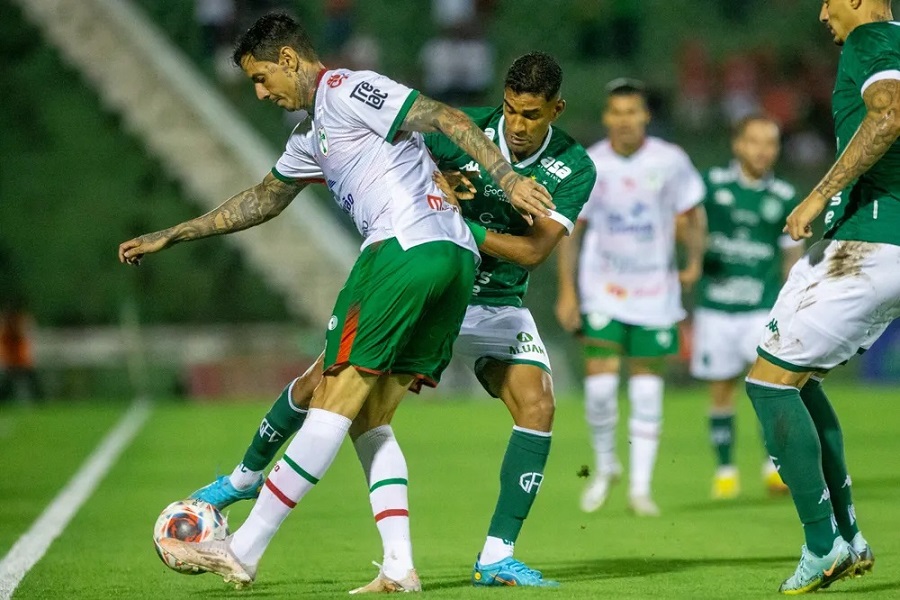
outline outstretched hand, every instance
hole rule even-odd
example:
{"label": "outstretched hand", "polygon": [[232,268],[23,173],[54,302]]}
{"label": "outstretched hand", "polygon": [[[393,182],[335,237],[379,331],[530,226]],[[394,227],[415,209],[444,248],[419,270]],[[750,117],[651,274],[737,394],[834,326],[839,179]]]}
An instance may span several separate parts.
{"label": "outstretched hand", "polygon": [[118,256],[120,261],[124,264],[139,265],[144,255],[154,253],[162,250],[170,245],[171,239],[166,235],[161,232],[146,234],[129,240],[120,244],[118,248]]}

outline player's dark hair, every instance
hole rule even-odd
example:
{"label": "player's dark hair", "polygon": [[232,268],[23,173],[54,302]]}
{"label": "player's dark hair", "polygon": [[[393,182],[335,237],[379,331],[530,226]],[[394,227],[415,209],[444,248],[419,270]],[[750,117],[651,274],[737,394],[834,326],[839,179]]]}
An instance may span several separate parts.
{"label": "player's dark hair", "polygon": [[241,61],[245,56],[250,55],[256,60],[278,62],[278,57],[281,47],[288,46],[295,50],[302,59],[309,61],[317,61],[318,57],[307,34],[300,24],[288,15],[284,13],[271,13],[261,17],[245,32],[238,39],[233,50],[232,59],[235,65],[241,66]]}
{"label": "player's dark hair", "polygon": [[543,52],[531,52],[516,59],[507,71],[504,87],[517,94],[531,94],[541,96],[547,100],[555,99],[560,91],[562,80],[562,69],[556,60],[548,54]]}
{"label": "player's dark hair", "polygon": [[631,96],[635,95],[640,96],[646,105],[648,102],[648,94],[646,86],[642,81],[635,79],[625,77],[621,77],[613,80],[606,84],[605,89],[608,97],[621,96]]}
{"label": "player's dark hair", "polygon": [[746,131],[749,125],[756,122],[771,123],[780,129],[777,122],[773,118],[761,113],[752,113],[741,118],[733,125],[731,139],[735,140],[741,137]]}

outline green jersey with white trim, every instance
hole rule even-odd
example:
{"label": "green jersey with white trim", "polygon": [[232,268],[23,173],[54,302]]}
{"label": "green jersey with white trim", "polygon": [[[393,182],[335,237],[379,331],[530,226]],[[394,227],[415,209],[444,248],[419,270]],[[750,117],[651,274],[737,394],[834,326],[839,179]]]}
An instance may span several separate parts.
{"label": "green jersey with white trim", "polygon": [[796,202],[795,189],[789,184],[772,176],[753,185],[744,178],[737,163],[727,168],[712,168],[704,177],[707,192],[704,201],[708,222],[708,243],[704,258],[703,275],[698,286],[698,305],[725,312],[740,312],[772,308],[778,295],[782,279],[781,250],[798,244],[782,232],[785,219]]}
{"label": "green jersey with white trim", "polygon": [[[548,190],[556,207],[550,218],[562,224],[570,235],[581,209],[588,199],[596,177],[595,167],[582,146],[559,128],[552,126],[543,144],[535,154],[513,165],[518,174],[531,177]],[[461,203],[463,216],[495,232],[516,235],[526,235],[529,226],[509,203],[504,193],[487,173],[483,173],[477,163],[442,134],[427,134],[426,143],[434,159],[442,170],[459,170],[465,173],[476,189],[475,199]],[[496,306],[522,306],[527,287],[529,271],[514,263],[483,254],[477,273],[470,304]],[[467,108],[463,110],[501,150],[505,158],[511,159],[503,134],[504,120],[502,107]]]}
{"label": "green jersey with white trim", "polygon": [[[862,95],[871,84],[884,79],[900,79],[900,22],[877,22],[858,26],[847,38],[840,58],[832,105],[837,143],[837,156],[841,155],[858,129],[867,112]],[[900,245],[900,142],[895,142],[883,157],[856,181],[832,199],[825,216],[826,237],[837,239],[887,243]]]}

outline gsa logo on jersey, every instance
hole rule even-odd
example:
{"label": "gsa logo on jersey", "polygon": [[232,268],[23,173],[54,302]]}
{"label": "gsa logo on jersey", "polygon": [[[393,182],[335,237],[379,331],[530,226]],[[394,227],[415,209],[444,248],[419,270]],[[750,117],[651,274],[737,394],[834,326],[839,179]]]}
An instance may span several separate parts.
{"label": "gsa logo on jersey", "polygon": [[332,315],[328,323],[328,330],[330,331],[334,330],[337,326],[338,322],[338,317],[337,319],[336,315]]}

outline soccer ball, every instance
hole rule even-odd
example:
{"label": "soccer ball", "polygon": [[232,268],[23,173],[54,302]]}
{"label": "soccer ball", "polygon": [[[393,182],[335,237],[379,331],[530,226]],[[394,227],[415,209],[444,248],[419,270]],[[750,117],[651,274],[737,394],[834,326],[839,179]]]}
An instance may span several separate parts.
{"label": "soccer ball", "polygon": [[188,499],[171,503],[161,513],[155,523],[153,540],[157,554],[166,566],[178,572],[188,574],[195,574],[199,572],[192,567],[180,562],[161,548],[159,541],[164,538],[173,538],[188,542],[199,542],[215,539],[224,539],[229,533],[226,518],[212,505],[204,501],[193,499]]}

